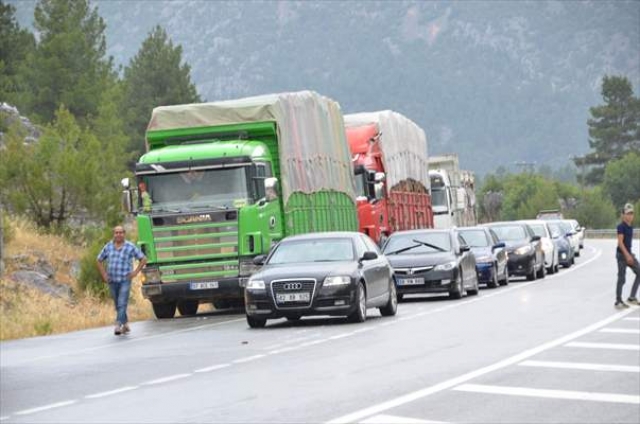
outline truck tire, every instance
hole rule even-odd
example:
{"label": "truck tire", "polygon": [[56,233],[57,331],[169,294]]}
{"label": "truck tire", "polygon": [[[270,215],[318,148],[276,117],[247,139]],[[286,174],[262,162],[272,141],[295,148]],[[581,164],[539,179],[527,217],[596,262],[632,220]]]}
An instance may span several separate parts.
{"label": "truck tire", "polygon": [[155,316],[159,319],[166,319],[173,318],[175,314],[176,308],[176,302],[154,302],[152,304]]}
{"label": "truck tire", "polygon": [[177,304],[177,306],[178,310],[182,316],[192,316],[196,314],[198,309],[199,303],[198,301],[183,301]]}
{"label": "truck tire", "polygon": [[266,324],[266,319],[262,319],[253,317],[246,315],[246,319],[248,324],[250,328],[264,328]]}

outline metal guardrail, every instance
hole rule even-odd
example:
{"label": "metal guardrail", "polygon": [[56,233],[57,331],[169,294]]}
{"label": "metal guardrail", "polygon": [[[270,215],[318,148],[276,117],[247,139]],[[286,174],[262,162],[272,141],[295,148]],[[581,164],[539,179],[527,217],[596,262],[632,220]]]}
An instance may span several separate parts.
{"label": "metal guardrail", "polygon": [[[585,238],[611,238],[615,239],[617,235],[617,229],[585,229]],[[634,232],[634,239],[640,240],[640,231],[636,230]]]}

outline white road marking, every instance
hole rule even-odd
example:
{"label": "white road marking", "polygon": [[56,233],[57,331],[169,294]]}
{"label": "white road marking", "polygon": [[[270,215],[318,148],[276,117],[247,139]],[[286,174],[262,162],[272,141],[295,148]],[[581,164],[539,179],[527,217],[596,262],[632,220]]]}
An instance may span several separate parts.
{"label": "white road marking", "polygon": [[608,333],[613,333],[632,334],[640,334],[640,329],[636,329],[618,328],[607,328],[599,330],[599,332]]}
{"label": "white road marking", "polygon": [[292,351],[299,349],[302,345],[298,345],[298,346],[287,347],[270,351],[268,354],[279,354]]}
{"label": "white road marking", "polygon": [[531,397],[537,397],[559,399],[578,400],[617,403],[640,404],[640,396],[611,393],[587,392],[560,390],[539,389],[522,387],[495,386],[471,384],[465,384],[452,389],[458,391],[495,394]]}
{"label": "white road marking", "polygon": [[571,343],[567,343],[564,347],[590,348],[593,349],[602,349],[625,350],[640,350],[640,345],[628,344],[606,343],[580,342],[573,342]]}
{"label": "white road marking", "polygon": [[226,363],[224,364],[220,364],[195,370],[194,372],[197,373],[202,373],[214,371],[216,370],[225,368],[230,366],[230,364]]}
{"label": "white road marking", "polygon": [[109,391],[94,394],[85,396],[85,398],[89,399],[93,399],[100,398],[125,392],[137,389],[140,386],[129,386],[125,387]]}
{"label": "white road marking", "polygon": [[189,377],[193,374],[189,373],[184,373],[186,374],[178,374],[166,377],[153,380],[140,384],[142,385],[151,385],[160,384],[185,378]]}
{"label": "white road marking", "polygon": [[626,317],[628,318],[624,318],[623,320],[628,321],[640,321],[640,317]]}
{"label": "white road marking", "polygon": [[35,413],[56,408],[61,407],[67,406],[73,404],[77,402],[77,400],[68,400],[70,401],[65,401],[47,405],[30,409],[20,411],[15,413],[15,415],[26,415]]}
{"label": "white road marking", "polygon": [[359,421],[363,418],[378,414],[393,408],[412,402],[430,395],[459,385],[475,378],[520,362],[528,358],[550,349],[564,344],[568,342],[605,326],[634,311],[629,309],[618,313],[596,323],[575,332],[539,346],[525,351],[493,364],[445,381],[438,384],[415,391],[358,411],[337,418],[329,421],[329,424],[340,423],[350,423]]}
{"label": "white road marking", "polygon": [[360,422],[360,424],[386,424],[390,423],[399,424],[445,424],[444,422],[438,421],[432,421],[413,418],[380,414],[368,418]]}
{"label": "white road marking", "polygon": [[532,360],[530,361],[525,361],[518,364],[520,366],[539,367],[585,370],[606,371],[640,373],[640,366],[630,366],[606,364],[586,363],[563,362],[545,361],[540,361]]}
{"label": "white road marking", "polygon": [[302,343],[300,346],[301,347],[306,347],[315,345],[327,342],[329,340],[327,339],[317,339],[319,340],[314,340]]}
{"label": "white road marking", "polygon": [[240,363],[244,363],[259,359],[264,357],[267,355],[261,354],[257,354],[259,355],[255,355],[243,358],[240,358],[232,361],[232,363],[238,364]]}
{"label": "white road marking", "polygon": [[332,336],[327,339],[330,340],[337,340],[343,338],[345,338],[351,336],[355,334],[354,332],[347,332],[349,333],[344,333]]}
{"label": "white road marking", "polygon": [[2,421],[6,420],[10,418],[10,416],[2,416],[1,418],[0,416],[0,421]]}

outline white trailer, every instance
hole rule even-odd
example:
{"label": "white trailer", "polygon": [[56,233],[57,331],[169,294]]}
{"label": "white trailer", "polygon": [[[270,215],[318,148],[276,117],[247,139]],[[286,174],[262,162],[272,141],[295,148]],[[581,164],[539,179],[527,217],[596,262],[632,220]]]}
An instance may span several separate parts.
{"label": "white trailer", "polygon": [[475,203],[475,180],[471,171],[461,170],[459,166],[459,160],[457,154],[448,154],[429,158],[429,174],[431,185],[432,202],[435,228],[449,228],[463,226],[472,226],[476,224]]}

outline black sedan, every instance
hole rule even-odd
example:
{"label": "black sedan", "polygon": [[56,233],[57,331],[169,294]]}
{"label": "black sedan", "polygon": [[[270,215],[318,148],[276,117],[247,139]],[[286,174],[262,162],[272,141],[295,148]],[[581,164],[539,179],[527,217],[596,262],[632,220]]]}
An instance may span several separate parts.
{"label": "black sedan", "polygon": [[426,293],[448,293],[451,298],[460,298],[467,293],[474,295],[478,293],[478,282],[475,258],[468,245],[464,243],[454,230],[412,230],[395,232],[387,240],[383,246],[383,253],[387,256],[393,267],[397,283],[398,299],[401,300],[405,294]]}
{"label": "black sedan", "polygon": [[479,282],[487,284],[488,287],[493,288],[498,287],[498,285],[507,285],[509,280],[508,264],[508,260],[504,242],[499,241],[498,237],[492,229],[485,227],[480,226],[476,227],[468,227],[456,228],[462,238],[470,247],[476,258],[476,266]]}
{"label": "black sedan", "polygon": [[317,315],[346,316],[353,322],[365,322],[367,308],[377,307],[383,316],[396,315],[397,301],[393,271],[388,261],[381,253],[377,245],[365,234],[354,232],[326,232],[287,237],[272,249],[268,257],[258,256],[253,263],[264,266],[248,280],[245,289],[245,308],[248,325],[253,328],[265,327],[266,320],[285,317],[290,320],[296,320],[303,316]]}
{"label": "black sedan", "polygon": [[535,234],[528,224],[521,222],[494,222],[496,223],[483,224],[494,230],[500,241],[505,242],[508,255],[508,267],[510,275],[517,275],[526,276],[527,280],[531,281],[537,278],[545,278],[546,274],[546,270],[544,260],[544,254],[539,236]]}

